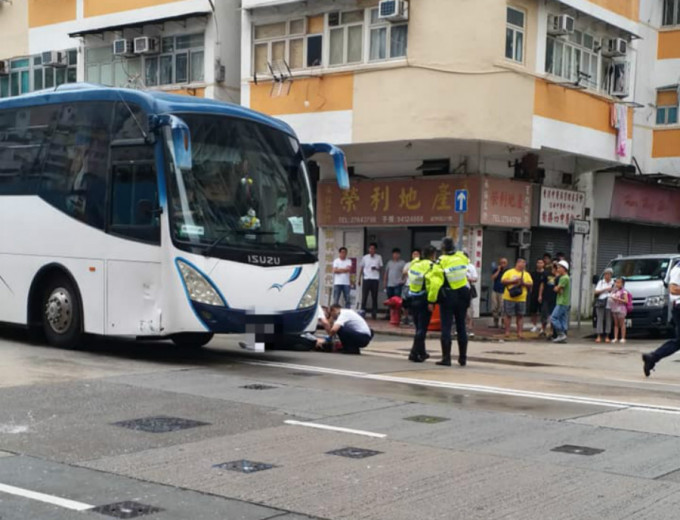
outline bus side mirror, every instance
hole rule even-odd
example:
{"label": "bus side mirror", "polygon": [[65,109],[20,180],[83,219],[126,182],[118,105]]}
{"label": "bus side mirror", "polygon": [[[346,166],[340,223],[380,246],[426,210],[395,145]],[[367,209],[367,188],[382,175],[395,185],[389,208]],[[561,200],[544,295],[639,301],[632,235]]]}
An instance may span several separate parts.
{"label": "bus side mirror", "polygon": [[319,153],[326,153],[330,155],[333,160],[337,182],[340,189],[345,190],[349,189],[350,183],[345,154],[341,149],[331,144],[325,143],[313,143],[311,144],[303,144],[302,147],[303,152],[306,158],[309,158]]}

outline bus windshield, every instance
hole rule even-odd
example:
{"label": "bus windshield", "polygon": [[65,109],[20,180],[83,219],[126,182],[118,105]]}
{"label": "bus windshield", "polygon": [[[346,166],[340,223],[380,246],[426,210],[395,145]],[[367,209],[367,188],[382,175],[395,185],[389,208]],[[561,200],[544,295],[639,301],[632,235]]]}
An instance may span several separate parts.
{"label": "bus windshield", "polygon": [[316,231],[310,187],[300,145],[292,136],[263,124],[220,115],[218,114],[178,114],[191,130],[193,168],[170,175],[170,219],[174,241],[209,248],[210,254],[234,248],[263,250],[268,249],[306,254],[316,250]]}
{"label": "bus windshield", "polygon": [[669,265],[670,260],[666,258],[641,258],[637,259],[627,259],[615,260],[611,262],[610,266],[613,270],[613,278],[621,277],[628,281],[647,281],[657,279],[664,279]]}

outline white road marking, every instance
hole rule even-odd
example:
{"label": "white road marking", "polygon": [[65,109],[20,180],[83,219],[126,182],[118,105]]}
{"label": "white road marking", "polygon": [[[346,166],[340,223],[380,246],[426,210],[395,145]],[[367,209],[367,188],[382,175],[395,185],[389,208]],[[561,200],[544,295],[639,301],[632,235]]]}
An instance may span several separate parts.
{"label": "white road marking", "polygon": [[94,508],[95,506],[51,495],[41,493],[13,486],[0,483],[0,493],[5,493],[41,502],[76,511],[86,511]]}
{"label": "white road marking", "polygon": [[385,382],[389,382],[438,388],[442,388],[516,397],[520,397],[588,405],[607,407],[615,409],[632,409],[674,414],[680,413],[680,407],[676,407],[602,399],[570,395],[546,393],[489,386],[446,382],[386,375],[327,368],[310,365],[302,365],[276,362],[248,361],[246,364],[304,371]]}
{"label": "white road marking", "polygon": [[304,422],[292,420],[287,420],[283,423],[290,425],[308,427],[318,429],[326,430],[359,435],[376,438],[387,438],[386,434],[377,433],[361,430],[333,426],[309,422]]}

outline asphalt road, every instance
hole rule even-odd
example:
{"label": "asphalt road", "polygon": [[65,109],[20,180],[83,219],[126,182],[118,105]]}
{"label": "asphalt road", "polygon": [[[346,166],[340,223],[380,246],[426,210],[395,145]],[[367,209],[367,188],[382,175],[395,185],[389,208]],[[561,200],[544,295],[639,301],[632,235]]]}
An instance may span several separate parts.
{"label": "asphalt road", "polygon": [[649,380],[643,377],[639,355],[659,342],[634,339],[624,346],[600,346],[583,342],[557,346],[545,343],[471,343],[470,364],[465,369],[436,367],[436,341],[429,342],[433,358],[423,365],[406,362],[407,340],[381,336],[360,356],[289,352],[253,354],[238,349],[238,338],[218,339],[202,350],[179,349],[168,343],[93,340],[83,351],[60,350],[29,344],[20,332],[0,330],[0,520],[38,520],[130,518],[186,520],[239,519],[513,519],[676,519],[680,503],[680,365],[672,359],[664,361]]}

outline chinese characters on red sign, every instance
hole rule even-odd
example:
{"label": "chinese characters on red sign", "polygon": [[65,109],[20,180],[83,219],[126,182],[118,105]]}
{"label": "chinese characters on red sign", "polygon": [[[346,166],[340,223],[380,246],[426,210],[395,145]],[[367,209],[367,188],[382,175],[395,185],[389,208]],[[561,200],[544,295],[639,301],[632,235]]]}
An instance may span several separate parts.
{"label": "chinese characters on red sign", "polygon": [[583,219],[585,204],[585,194],[581,192],[546,187],[542,187],[541,191],[541,195],[539,219],[539,226],[566,229],[568,229],[572,220]]}
{"label": "chinese characters on red sign", "polygon": [[481,220],[481,224],[509,227],[530,227],[531,223],[532,193],[531,184],[524,182],[488,177],[483,180]]}

